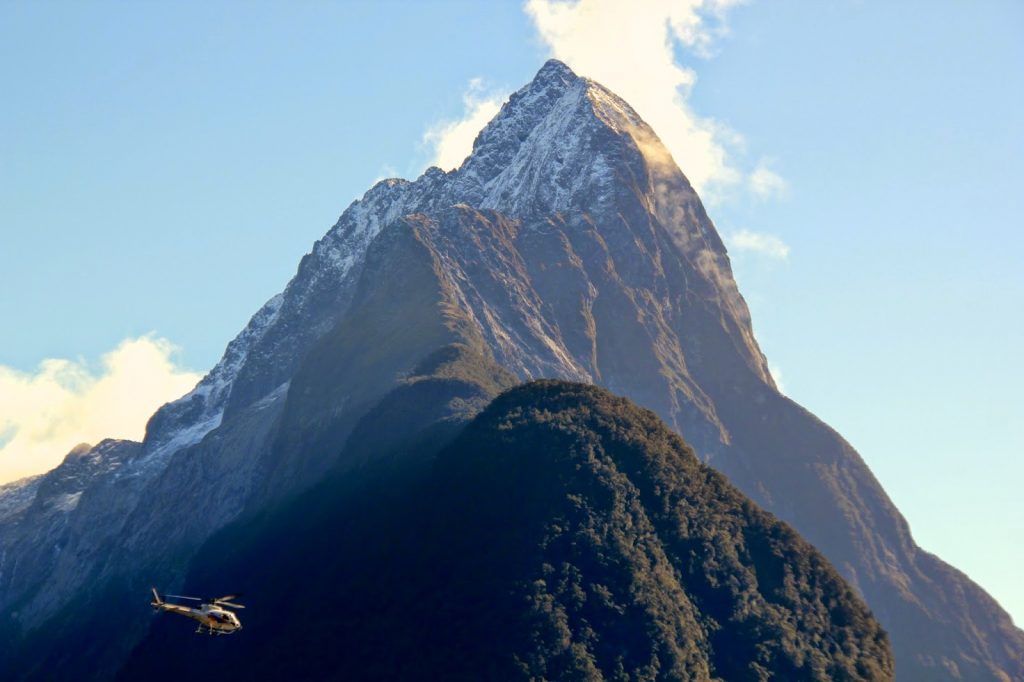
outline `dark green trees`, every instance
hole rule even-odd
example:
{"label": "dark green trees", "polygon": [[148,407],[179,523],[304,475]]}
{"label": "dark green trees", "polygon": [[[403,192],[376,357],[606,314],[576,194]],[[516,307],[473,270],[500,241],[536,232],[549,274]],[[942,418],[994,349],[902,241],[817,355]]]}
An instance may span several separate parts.
{"label": "dark green trees", "polygon": [[894,667],[886,636],[861,601],[817,551],[786,526],[759,509],[695,456],[653,413],[595,387],[544,380],[523,385],[500,395],[435,457],[388,457],[388,463],[336,476],[275,513],[222,533],[201,555],[190,581],[196,590],[216,580],[247,592],[246,630],[230,641],[204,641],[176,622],[159,624],[123,671],[123,679],[161,679],[226,670],[250,679],[730,680],[891,680]]}

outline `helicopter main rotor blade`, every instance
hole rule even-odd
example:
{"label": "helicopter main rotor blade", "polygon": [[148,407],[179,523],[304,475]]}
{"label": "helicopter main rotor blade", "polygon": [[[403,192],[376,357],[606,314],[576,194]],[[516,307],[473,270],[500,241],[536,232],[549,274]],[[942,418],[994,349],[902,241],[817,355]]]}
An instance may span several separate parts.
{"label": "helicopter main rotor blade", "polygon": [[231,594],[219,597],[212,600],[214,602],[223,602],[228,601],[239,598],[243,595],[240,593],[234,593],[236,594]]}
{"label": "helicopter main rotor blade", "polygon": [[197,601],[203,601],[203,599],[194,597],[188,596],[169,594],[166,594],[162,597],[166,597],[178,599],[185,599]]}
{"label": "helicopter main rotor blade", "polygon": [[232,608],[244,609],[246,607],[240,604],[217,600],[219,601],[213,602],[217,605],[222,606],[226,606]]}

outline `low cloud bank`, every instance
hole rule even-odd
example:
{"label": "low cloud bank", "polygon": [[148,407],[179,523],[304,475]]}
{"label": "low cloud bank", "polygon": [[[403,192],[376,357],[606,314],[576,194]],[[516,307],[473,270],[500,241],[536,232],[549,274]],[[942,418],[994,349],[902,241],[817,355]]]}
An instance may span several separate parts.
{"label": "low cloud bank", "polygon": [[35,372],[21,372],[0,364],[0,484],[47,471],[58,465],[71,448],[82,442],[94,444],[105,438],[141,439],[148,419],[159,406],[181,396],[193,388],[202,376],[178,365],[175,359],[176,347],[166,339],[145,336],[125,340],[104,356],[95,370],[82,360],[48,359],[41,362]]}

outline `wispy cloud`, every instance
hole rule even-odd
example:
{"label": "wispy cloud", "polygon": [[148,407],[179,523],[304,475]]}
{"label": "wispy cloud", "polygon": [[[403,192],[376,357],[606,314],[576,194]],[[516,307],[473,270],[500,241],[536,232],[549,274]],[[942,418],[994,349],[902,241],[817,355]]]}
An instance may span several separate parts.
{"label": "wispy cloud", "polygon": [[617,0],[527,0],[526,10],[552,54],[582,75],[595,79],[626,99],[653,128],[698,191],[713,198],[718,190],[743,185],[745,173],[736,167],[729,150],[742,147],[742,137],[719,121],[697,115],[689,105],[691,91],[697,80],[696,70],[679,62],[677,48],[682,47],[692,56],[705,57],[710,55],[717,40],[727,32],[726,15],[731,7],[740,3],[736,0],[647,0],[632,2]]}
{"label": "wispy cloud", "polygon": [[464,111],[462,116],[458,119],[442,121],[430,126],[423,136],[423,140],[432,150],[430,164],[446,170],[451,170],[458,167],[472,151],[472,144],[480,130],[497,114],[508,93],[500,92],[486,92],[482,78],[471,79],[463,96]]}
{"label": "wispy cloud", "polygon": [[201,375],[182,368],[175,363],[175,346],[163,339],[145,336],[126,340],[102,357],[99,370],[94,372],[85,362],[63,359],[45,359],[35,372],[25,373],[0,365],[0,483],[47,471],[56,466],[72,447],[82,442],[95,443],[107,437],[141,439],[147,420],[159,406],[184,394],[196,384]]}
{"label": "wispy cloud", "polygon": [[763,160],[748,177],[748,185],[753,194],[759,198],[764,199],[769,199],[783,197],[788,190],[788,184],[779,174],[772,170],[767,165]]}
{"label": "wispy cloud", "polygon": [[754,252],[777,260],[787,260],[791,248],[779,237],[771,234],[754,232],[744,229],[737,232],[724,235],[724,239],[729,249],[734,250]]}
{"label": "wispy cloud", "polygon": [[385,163],[381,165],[378,176],[373,180],[373,184],[386,179],[396,178],[400,177],[400,173],[393,165]]}

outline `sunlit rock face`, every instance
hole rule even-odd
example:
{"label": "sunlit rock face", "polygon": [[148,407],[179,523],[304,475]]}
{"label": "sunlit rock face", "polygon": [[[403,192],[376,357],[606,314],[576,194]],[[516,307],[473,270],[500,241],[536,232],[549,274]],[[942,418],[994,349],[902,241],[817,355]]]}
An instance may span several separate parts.
{"label": "sunlit rock face", "polygon": [[[795,528],[823,552],[868,604],[890,635],[901,679],[1024,680],[1024,637],[1001,608],[971,580],[915,545],[905,522],[856,452],[833,430],[777,391],[752,332],[749,313],[734,281],[725,248],[692,187],[655,134],[622,99],[553,60],[506,103],[477,139],[471,155],[453,172],[430,168],[415,181],[384,180],[351,205],[304,259],[286,289],[259,310],[196,389],[153,415],[143,444],[106,445],[121,455],[88,459],[58,499],[48,495],[70,463],[41,478],[0,489],[0,627],[11,642],[26,635],[45,648],[45,623],[65,617],[68,605],[108,583],[123,591],[180,581],[195,550],[218,528],[317,482],[331,467],[346,466],[344,442],[384,396],[407,381],[423,358],[450,345],[474,349],[520,380],[549,377],[596,383],[653,410],[745,494]],[[467,416],[493,396],[492,386],[449,412]],[[137,638],[149,625],[136,619],[124,631]],[[25,574],[27,562],[46,568]]]}

